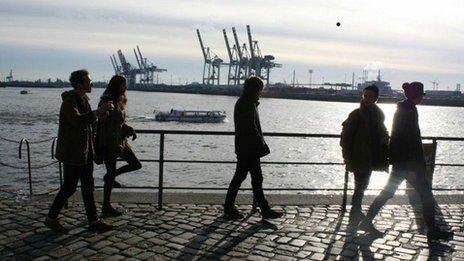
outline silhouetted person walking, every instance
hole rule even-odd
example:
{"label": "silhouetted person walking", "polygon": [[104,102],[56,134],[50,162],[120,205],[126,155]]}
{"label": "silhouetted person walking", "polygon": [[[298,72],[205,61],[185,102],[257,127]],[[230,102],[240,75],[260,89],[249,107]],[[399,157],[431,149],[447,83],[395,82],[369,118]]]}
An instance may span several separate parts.
{"label": "silhouetted person walking", "polygon": [[387,184],[371,205],[364,219],[359,226],[360,229],[377,234],[379,233],[372,224],[373,219],[388,200],[393,197],[398,187],[405,179],[412,184],[414,188],[418,193],[421,199],[424,219],[428,229],[427,236],[428,240],[441,239],[446,239],[453,236],[452,232],[438,230],[440,229],[435,226],[435,207],[432,191],[432,186],[425,178],[426,164],[422,146],[421,134],[418,121],[418,114],[416,105],[421,103],[424,95],[423,84],[419,82],[413,82],[411,83],[404,83],[402,87],[407,99],[398,103],[396,112],[394,116],[392,131],[390,141],[390,161],[392,164],[392,171]]}
{"label": "silhouetted person walking", "polygon": [[258,100],[264,86],[263,81],[259,78],[254,76],[245,80],[243,91],[241,97],[237,100],[234,110],[235,140],[235,152],[237,156],[237,164],[235,174],[229,186],[224,207],[224,218],[234,220],[243,218],[243,215],[235,208],[234,203],[239,189],[242,183],[246,178],[248,172],[250,172],[254,199],[257,203],[260,209],[263,218],[277,218],[282,216],[282,213],[272,210],[265,198],[262,186],[263,179],[261,167],[260,158],[267,155],[271,152],[264,140],[261,128],[257,107],[259,104]]}
{"label": "silhouetted person walking", "polygon": [[356,227],[362,218],[361,205],[364,193],[369,184],[370,177],[373,170],[388,171],[388,161],[387,157],[388,147],[388,132],[384,124],[385,117],[383,112],[376,104],[379,94],[379,90],[374,84],[364,88],[360,107],[351,112],[348,117],[343,123],[340,144],[347,171],[353,172],[355,184],[354,191],[352,198],[352,206],[349,218],[349,226],[352,228]]}
{"label": "silhouetted person walking", "polygon": [[67,229],[60,224],[58,220],[58,216],[68,198],[74,194],[79,180],[81,181],[81,190],[90,230],[98,232],[104,232],[112,229],[112,226],[105,223],[98,218],[94,198],[93,160],[94,152],[94,135],[95,125],[97,121],[97,114],[104,114],[113,109],[113,105],[109,102],[100,107],[97,111],[92,111],[86,93],[90,93],[93,85],[89,76],[89,73],[85,70],[79,70],[71,73],[70,80],[73,90],[61,93],[63,101],[60,110],[58,136],[56,152],[56,158],[63,163],[64,171],[64,181],[53,203],[45,220],[45,225],[50,228],[58,232],[66,233]]}
{"label": "silhouetted person walking", "polygon": [[[140,169],[142,167],[140,162],[132,150],[127,141],[127,137],[132,136],[132,140],[135,140],[137,136],[133,128],[126,124],[126,106],[127,102],[126,93],[127,88],[125,76],[115,75],[111,79],[100,99],[99,109],[107,102],[112,102],[116,108],[107,114],[99,115],[97,141],[98,150],[106,166],[107,173],[104,177],[104,200],[102,206],[102,213],[103,217],[109,217],[120,216],[122,212],[112,207],[110,203],[111,192],[113,187],[121,187],[121,184],[115,181],[116,176],[128,172]],[[119,157],[126,161],[128,164],[116,169],[117,158]]]}

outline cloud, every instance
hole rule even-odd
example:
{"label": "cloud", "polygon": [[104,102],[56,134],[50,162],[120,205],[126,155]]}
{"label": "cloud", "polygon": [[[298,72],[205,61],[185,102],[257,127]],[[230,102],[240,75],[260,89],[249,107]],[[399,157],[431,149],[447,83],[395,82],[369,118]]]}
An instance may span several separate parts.
{"label": "cloud", "polygon": [[[132,59],[132,48],[139,43],[144,54],[155,60],[197,60],[201,64],[201,53],[195,31],[196,27],[201,30],[205,44],[225,60],[227,56],[221,29],[226,28],[231,38],[230,27],[236,26],[241,42],[247,41],[245,24],[251,24],[254,39],[258,40],[263,54],[273,54],[279,62],[290,64],[310,64],[314,67],[351,68],[362,68],[372,61],[382,62],[383,69],[435,74],[462,74],[464,55],[461,50],[464,45],[463,17],[460,11],[464,9],[461,1],[362,1],[265,1],[182,1],[178,0],[164,1],[92,1],[88,0],[74,1],[21,1],[3,0],[0,9],[0,44],[54,49],[58,52],[87,52],[107,60],[109,55],[121,49]],[[337,21],[342,22],[340,27],[334,26]]]}

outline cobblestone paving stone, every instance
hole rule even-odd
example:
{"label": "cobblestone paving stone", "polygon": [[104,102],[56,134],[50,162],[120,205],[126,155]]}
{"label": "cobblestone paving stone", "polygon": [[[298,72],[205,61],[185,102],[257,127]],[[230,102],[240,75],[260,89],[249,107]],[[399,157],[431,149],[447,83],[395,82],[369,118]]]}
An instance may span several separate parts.
{"label": "cobblestone paving stone", "polygon": [[[452,229],[455,233],[453,240],[428,243],[420,224],[416,225],[415,217],[418,212],[408,205],[386,205],[375,220],[375,226],[386,233],[380,238],[374,238],[361,232],[354,234],[347,231],[348,214],[341,212],[340,206],[331,205],[295,206],[275,206],[286,214],[281,218],[269,221],[262,221],[258,212],[240,221],[225,221],[222,217],[222,206],[216,205],[171,204],[165,205],[162,211],[157,210],[155,204],[119,204],[127,211],[122,217],[105,219],[115,226],[115,230],[101,234],[96,234],[87,230],[86,217],[81,203],[72,203],[68,209],[63,210],[60,220],[71,232],[66,235],[57,234],[44,227],[43,222],[50,203],[45,201],[0,199],[0,260],[79,260],[83,259],[102,260],[255,260],[370,260],[374,259],[391,260],[464,260],[464,204],[440,205],[442,215],[437,216],[437,222],[444,228]],[[244,213],[250,213],[252,206],[242,205],[238,209]]]}

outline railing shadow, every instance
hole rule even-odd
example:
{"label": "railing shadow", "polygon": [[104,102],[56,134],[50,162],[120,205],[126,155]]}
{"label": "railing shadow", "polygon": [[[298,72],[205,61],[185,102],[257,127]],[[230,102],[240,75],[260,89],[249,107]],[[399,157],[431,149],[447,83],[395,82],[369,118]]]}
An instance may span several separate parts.
{"label": "railing shadow", "polygon": [[335,226],[334,230],[329,239],[330,240],[329,247],[326,249],[324,258],[322,259],[325,260],[329,260],[331,251],[333,248],[333,243],[335,243],[337,234],[340,230],[346,211],[345,207],[342,212],[339,215],[336,222],[337,222]]}

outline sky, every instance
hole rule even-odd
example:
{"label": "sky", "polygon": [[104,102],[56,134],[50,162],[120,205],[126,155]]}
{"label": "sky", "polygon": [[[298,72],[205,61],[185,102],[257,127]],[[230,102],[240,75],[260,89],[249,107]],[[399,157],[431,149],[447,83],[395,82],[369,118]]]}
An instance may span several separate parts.
{"label": "sky", "polygon": [[[258,41],[262,53],[273,55],[283,68],[275,68],[271,73],[271,82],[290,82],[294,70],[298,83],[309,83],[309,69],[313,70],[312,82],[351,82],[353,72],[358,82],[363,70],[369,70],[369,78],[374,79],[380,69],[382,79],[391,82],[393,88],[399,89],[403,82],[422,81],[427,89],[432,89],[432,81],[439,82],[439,89],[455,90],[457,83],[464,84],[464,1],[458,0],[406,0],[397,1],[351,0],[292,1],[273,0],[259,1],[248,0],[228,1],[133,0],[117,1],[87,0],[36,0],[32,1],[10,0],[0,0],[0,79],[4,78],[12,68],[14,78],[28,80],[54,78],[66,79],[71,71],[81,68],[88,68],[94,80],[108,80],[114,72],[109,57],[120,48],[130,63],[136,65],[133,48],[139,45],[143,55],[157,66],[169,70],[159,75],[160,80],[167,83],[201,82],[203,65],[203,59],[195,29],[200,29],[204,44],[225,61],[229,61],[221,29],[226,29],[229,39],[233,39],[231,28],[236,27],[240,42],[246,42],[246,25],[250,25],[254,40]],[[222,67],[223,76],[228,67]]]}

